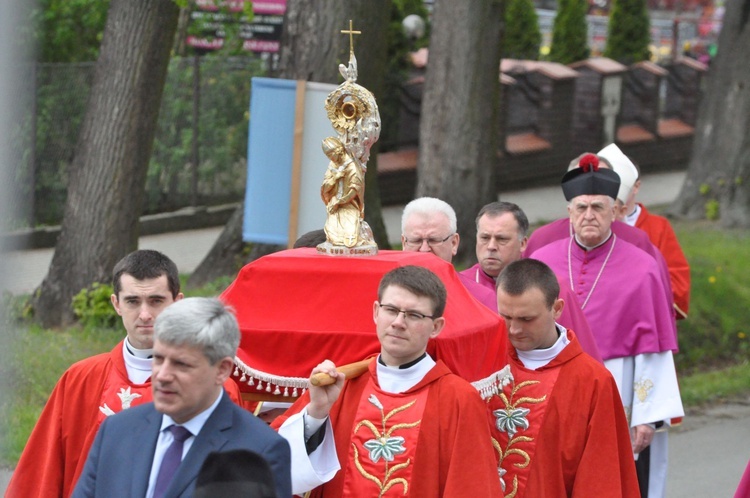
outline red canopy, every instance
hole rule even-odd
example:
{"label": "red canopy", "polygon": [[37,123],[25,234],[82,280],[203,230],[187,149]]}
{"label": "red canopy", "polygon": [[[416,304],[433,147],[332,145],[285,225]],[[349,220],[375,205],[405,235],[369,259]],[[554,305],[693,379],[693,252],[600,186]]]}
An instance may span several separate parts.
{"label": "red canopy", "polygon": [[373,303],[377,298],[377,287],[382,276],[395,267],[409,265],[425,266],[438,275],[446,286],[448,296],[445,314],[446,324],[440,335],[428,343],[428,352],[433,358],[443,360],[452,371],[469,381],[476,381],[498,371],[506,364],[507,336],[504,323],[500,317],[475,300],[465,289],[452,265],[430,254],[416,252],[382,251],[375,257],[334,257],[317,254],[315,249],[305,248],[282,251],[263,257],[245,266],[234,281],[221,295],[222,300],[233,307],[240,325],[242,337],[237,357],[238,379],[243,390],[260,389],[282,395],[292,395],[295,388],[303,388],[313,367],[326,358],[338,365],[356,362],[380,350],[372,315]]}

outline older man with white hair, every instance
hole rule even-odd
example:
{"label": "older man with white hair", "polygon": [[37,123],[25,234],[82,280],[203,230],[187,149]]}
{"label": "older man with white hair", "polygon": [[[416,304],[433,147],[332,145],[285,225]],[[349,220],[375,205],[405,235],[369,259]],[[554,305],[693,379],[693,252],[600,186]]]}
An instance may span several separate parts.
{"label": "older man with white hair", "polygon": [[[446,202],[436,198],[428,197],[422,197],[411,201],[405,206],[402,216],[402,247],[404,251],[425,252],[430,252],[447,262],[452,264],[452,258],[456,255],[460,240],[457,230],[457,219],[454,209]],[[474,282],[470,277],[460,274],[456,274],[469,292],[481,303],[493,311],[497,312],[495,293]]]}

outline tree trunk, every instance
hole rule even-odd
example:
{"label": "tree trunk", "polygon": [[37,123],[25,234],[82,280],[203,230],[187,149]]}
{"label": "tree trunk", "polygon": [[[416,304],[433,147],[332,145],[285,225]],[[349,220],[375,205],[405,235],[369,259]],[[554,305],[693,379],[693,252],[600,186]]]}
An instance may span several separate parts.
{"label": "tree trunk", "polygon": [[474,256],[475,217],[482,205],[497,199],[496,181],[498,162],[498,123],[500,96],[499,70],[500,54],[501,6],[497,0],[476,0],[471,2],[440,0],[435,5],[432,20],[433,24],[421,116],[417,195],[437,197],[449,203],[456,211],[461,244],[455,262],[466,263]]}
{"label": "tree trunk", "polygon": [[41,285],[35,304],[36,317],[46,327],[62,325],[72,321],[71,299],[74,295],[94,282],[110,282],[112,268],[119,259],[137,247],[139,217],[142,207],[145,181],[179,9],[172,0],[154,0],[147,2],[133,2],[129,0],[111,0],[93,84],[70,172],[69,188],[60,235],[48,273]]}
{"label": "tree trunk", "polygon": [[684,216],[691,219],[710,218],[720,218],[722,225],[729,227],[750,227],[750,83],[750,66],[747,62],[747,55],[750,50],[750,0],[728,0],[719,39],[717,57],[713,60],[706,92],[700,105],[691,158],[685,182],[678,197],[669,210],[671,214]]}
{"label": "tree trunk", "polygon": [[[351,18],[354,30],[362,31],[361,35],[354,35],[354,47],[358,63],[359,75],[357,83],[369,89],[376,97],[382,93],[386,64],[387,42],[387,32],[391,1],[353,0],[328,0],[317,2],[302,0],[289,0],[287,4],[280,50],[281,57],[276,77],[290,79],[339,84],[341,80],[338,69],[338,63],[348,63],[349,37],[340,32],[348,27]],[[382,216],[377,179],[377,142],[372,149],[367,171],[365,191],[366,219],[372,228],[376,242],[382,248],[390,248]],[[238,253],[233,254],[219,239],[196,271],[201,270],[210,262],[222,268],[229,268],[235,261]],[[254,244],[249,261],[278,249],[276,245]],[[229,240],[241,240],[241,216],[239,222],[232,225],[227,225],[222,235],[226,234]],[[321,184],[327,160],[321,151]],[[205,277],[199,274],[190,283],[203,281]],[[325,206],[321,200],[320,209],[324,210]],[[226,257],[231,261],[220,261]]]}

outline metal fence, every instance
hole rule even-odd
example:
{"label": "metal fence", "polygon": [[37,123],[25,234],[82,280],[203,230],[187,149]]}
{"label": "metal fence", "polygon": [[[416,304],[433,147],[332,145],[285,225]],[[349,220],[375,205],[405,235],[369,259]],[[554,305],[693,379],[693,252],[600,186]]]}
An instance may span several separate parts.
{"label": "metal fence", "polygon": [[[260,58],[248,57],[236,58],[175,58],[170,62],[147,179],[143,214],[168,211],[191,205],[216,204],[240,200],[244,195],[251,77],[265,75],[266,65]],[[18,88],[15,96],[25,111],[13,138],[15,164],[9,166],[15,173],[14,204],[19,207],[16,220],[10,220],[9,227],[59,224],[61,220],[66,196],[68,169],[72,161],[93,78],[95,62],[74,64],[38,64],[19,68],[23,75],[24,88]]]}

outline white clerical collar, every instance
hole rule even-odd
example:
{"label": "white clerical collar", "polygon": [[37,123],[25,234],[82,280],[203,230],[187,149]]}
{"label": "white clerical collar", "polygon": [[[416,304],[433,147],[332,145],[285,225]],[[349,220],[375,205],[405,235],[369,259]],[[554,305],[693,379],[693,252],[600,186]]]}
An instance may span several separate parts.
{"label": "white clerical collar", "polygon": [[609,232],[602,242],[594,246],[586,246],[579,238],[577,234],[575,234],[575,240],[577,245],[578,245],[586,251],[589,251],[601,246],[607,242],[611,237],[612,235],[612,232],[610,228]]}
{"label": "white clerical collar", "polygon": [[138,358],[149,359],[153,356],[153,348],[143,349],[139,349],[134,346],[130,342],[127,336],[124,341],[127,351],[132,355]]}
{"label": "white clerical collar", "polygon": [[[123,356],[129,380],[136,384],[143,384],[151,377],[152,361],[151,355],[153,350],[139,350],[132,347],[127,338],[123,342]],[[142,357],[144,352],[149,352],[149,357]],[[137,351],[138,356],[135,355]]]}
{"label": "white clerical collar", "polygon": [[379,361],[376,362],[378,383],[382,390],[391,393],[400,393],[406,391],[421,381],[428,372],[434,367],[436,363],[429,355],[425,355],[422,359],[415,364],[407,368],[391,367],[385,365]]}
{"label": "white clerical collar", "polygon": [[630,226],[635,226],[638,218],[639,217],[641,212],[641,208],[639,204],[636,203],[633,212],[627,215],[624,220],[625,223]]}
{"label": "white clerical collar", "polygon": [[527,369],[535,370],[544,366],[557,357],[570,342],[568,338],[566,329],[560,325],[556,323],[559,337],[551,347],[544,349],[536,349],[528,351],[523,351],[517,350],[517,355]]}

